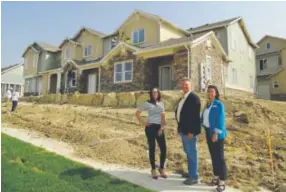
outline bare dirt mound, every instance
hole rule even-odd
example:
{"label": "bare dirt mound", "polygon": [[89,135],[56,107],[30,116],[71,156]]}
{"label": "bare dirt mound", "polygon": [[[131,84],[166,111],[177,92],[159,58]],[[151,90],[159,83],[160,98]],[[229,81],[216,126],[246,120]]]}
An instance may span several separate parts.
{"label": "bare dirt mound", "polygon": [[[7,113],[5,105],[2,105],[2,122],[11,124],[15,127],[37,130],[46,136],[56,138],[72,144],[78,149],[77,152],[80,156],[87,156],[103,162],[123,164],[147,168],[149,167],[148,154],[144,129],[142,126],[136,123],[134,115],[135,109],[121,109],[99,108],[65,105],[40,105],[36,104],[22,103],[19,107],[18,112],[10,115]],[[229,184],[235,187],[241,188],[245,191],[254,191],[258,185],[265,185],[273,189],[273,184],[271,168],[267,133],[270,130],[272,141],[272,150],[274,165],[274,172],[276,183],[286,183],[286,124],[285,119],[286,115],[286,103],[280,103],[268,101],[247,99],[247,100],[231,98],[224,101],[227,112],[227,125],[229,135],[227,139],[225,148],[227,163],[229,170]],[[176,124],[173,113],[167,113],[167,120],[168,126],[166,132],[168,152],[167,153],[167,168],[173,172],[186,167],[186,158],[181,146],[181,142],[176,132]],[[199,139],[199,156],[200,162],[199,171],[203,181],[208,181],[212,175],[210,158],[205,141],[205,136],[203,132]]]}

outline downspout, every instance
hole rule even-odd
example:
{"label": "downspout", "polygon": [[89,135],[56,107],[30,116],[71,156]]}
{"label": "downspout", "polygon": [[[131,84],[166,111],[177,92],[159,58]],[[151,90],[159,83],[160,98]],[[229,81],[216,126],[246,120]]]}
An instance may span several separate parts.
{"label": "downspout", "polygon": [[187,69],[188,67],[187,71],[188,69],[187,73],[188,72],[187,74],[187,78],[190,79],[190,66],[191,64],[190,55],[192,44],[193,39],[193,35],[190,33],[191,40],[190,47],[187,46],[189,45],[185,45],[185,47],[187,50],[187,57],[188,55],[187,62]]}

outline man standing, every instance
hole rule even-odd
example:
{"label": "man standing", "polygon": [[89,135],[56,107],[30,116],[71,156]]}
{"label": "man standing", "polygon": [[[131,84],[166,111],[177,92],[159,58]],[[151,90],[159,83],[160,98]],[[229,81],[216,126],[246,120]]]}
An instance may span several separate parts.
{"label": "man standing", "polygon": [[188,166],[188,175],[182,175],[188,179],[184,181],[184,184],[191,185],[199,183],[198,168],[197,142],[197,137],[201,132],[200,117],[200,113],[201,103],[199,98],[196,94],[191,91],[191,84],[190,80],[185,78],[181,82],[181,88],[184,94],[184,95],[179,103],[175,113],[178,126],[178,133],[180,134],[185,152],[187,156]]}
{"label": "man standing", "polygon": [[16,110],[18,103],[19,96],[19,92],[18,91],[14,91],[12,95],[12,110],[10,111],[14,112]]}

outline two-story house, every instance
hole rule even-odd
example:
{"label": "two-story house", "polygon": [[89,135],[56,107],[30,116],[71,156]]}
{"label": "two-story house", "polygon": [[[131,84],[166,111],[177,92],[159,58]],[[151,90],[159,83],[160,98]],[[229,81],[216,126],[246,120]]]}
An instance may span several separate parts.
{"label": "two-story house", "polygon": [[[271,81],[271,77],[270,79],[269,77],[281,70],[282,67],[286,67],[286,39],[278,37],[267,35],[265,35],[262,39],[258,41],[258,43],[259,47],[256,52],[256,60],[257,82],[257,87],[258,97],[260,98],[267,99],[271,99],[272,92],[276,90],[275,88],[278,86],[276,82],[275,81],[272,85]],[[285,76],[285,80],[286,82],[286,78]]]}
{"label": "two-story house", "polygon": [[[223,79],[221,76],[223,65],[227,59],[224,51],[213,33],[211,32],[193,37],[186,31],[156,15],[139,11],[134,11],[120,26],[115,32],[110,35],[104,37],[104,56],[100,62],[101,66],[100,86],[102,92],[119,91],[127,91],[146,90],[156,86],[163,90],[168,90],[177,89],[178,80],[184,77],[189,77],[193,82],[193,88],[199,91],[201,88],[201,81],[206,75],[208,79],[213,75],[213,82],[218,84],[221,88],[223,85]],[[206,71],[201,73],[204,69]]]}
{"label": "two-story house", "polygon": [[42,86],[42,77],[41,72],[48,70],[52,67],[56,67],[58,59],[59,59],[60,51],[61,50],[57,47],[43,42],[34,42],[34,43],[28,46],[24,52],[22,56],[24,59],[24,69],[25,89],[24,87],[25,92],[24,95],[38,95],[42,94],[43,89]]}
{"label": "two-story house", "polygon": [[103,38],[104,34],[102,33],[86,27],[82,27],[72,38],[68,38],[62,41],[59,47],[61,51],[59,66],[56,68],[43,72],[44,78],[45,79],[44,84],[46,88],[46,93],[50,93],[69,92],[79,91],[85,93],[94,93],[99,90],[99,62],[102,57],[103,53]]}
{"label": "two-story house", "polygon": [[238,95],[244,93],[248,95],[254,95],[255,91],[256,82],[255,78],[256,76],[255,59],[255,50],[257,46],[251,39],[244,22],[244,20],[240,17],[230,19],[213,23],[205,24],[198,27],[188,29],[191,33],[195,35],[204,33],[208,31],[213,31],[224,49],[228,56],[230,61],[225,67],[225,77],[226,89],[230,92],[234,92],[231,94]]}

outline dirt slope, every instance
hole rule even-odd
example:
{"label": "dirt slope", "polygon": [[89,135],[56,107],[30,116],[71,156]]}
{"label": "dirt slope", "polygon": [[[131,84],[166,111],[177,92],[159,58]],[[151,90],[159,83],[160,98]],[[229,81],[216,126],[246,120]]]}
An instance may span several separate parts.
{"label": "dirt slope", "polygon": [[[8,123],[16,127],[31,129],[41,132],[46,136],[56,138],[72,144],[77,148],[78,155],[90,157],[103,162],[125,164],[145,168],[149,168],[147,146],[143,127],[136,122],[134,114],[135,109],[121,109],[99,108],[65,105],[42,105],[27,103],[21,103],[17,113],[10,115],[7,113],[5,104],[2,105],[2,123]],[[225,148],[227,163],[229,170],[229,179],[228,183],[233,186],[241,188],[245,191],[253,191],[257,186],[262,185],[271,188],[273,187],[270,161],[269,148],[267,144],[267,132],[270,130],[272,141],[272,146],[274,162],[274,172],[276,183],[286,183],[286,177],[286,103],[249,99],[245,100],[232,98],[224,101],[227,112],[227,125],[229,135],[227,139]],[[167,159],[167,168],[172,171],[177,171],[182,168],[186,168],[186,158],[181,146],[181,142],[176,132],[176,124],[173,113],[167,112],[167,119],[168,126],[166,131],[168,152]],[[205,141],[205,136],[203,132],[199,139],[199,171],[203,181],[207,181],[212,175],[210,158]]]}

